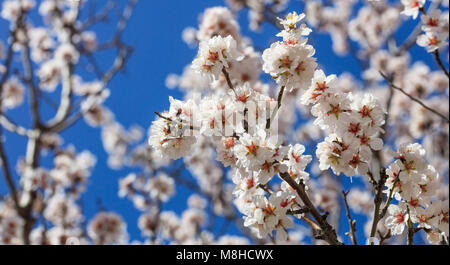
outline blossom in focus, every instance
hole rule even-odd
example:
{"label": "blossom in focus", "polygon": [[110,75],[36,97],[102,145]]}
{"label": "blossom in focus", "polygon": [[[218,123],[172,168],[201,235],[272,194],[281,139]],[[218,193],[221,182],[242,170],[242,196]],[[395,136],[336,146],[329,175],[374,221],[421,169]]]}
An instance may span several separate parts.
{"label": "blossom in focus", "polygon": [[424,8],[423,7],[426,1],[424,0],[401,0],[401,2],[404,6],[404,10],[400,13],[407,16],[411,16],[414,18],[412,19],[416,19],[419,13],[420,8]]}

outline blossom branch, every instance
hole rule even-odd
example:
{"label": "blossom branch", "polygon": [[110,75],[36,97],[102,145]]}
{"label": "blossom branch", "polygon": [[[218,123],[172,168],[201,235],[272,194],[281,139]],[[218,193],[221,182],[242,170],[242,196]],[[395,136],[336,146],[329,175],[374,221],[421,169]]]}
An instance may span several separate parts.
{"label": "blossom branch", "polygon": [[[374,200],[374,205],[375,205],[374,209],[373,220],[370,234],[370,238],[376,237],[375,236],[377,230],[377,226],[379,221],[382,217],[380,215],[380,208],[383,198],[383,188],[387,179],[387,175],[385,169],[381,167],[380,172],[380,178],[376,186],[376,192]],[[374,245],[373,241],[371,244]]]}
{"label": "blossom branch", "polygon": [[20,210],[20,207],[17,195],[18,194],[10,171],[9,166],[8,160],[4,149],[3,142],[2,128],[0,126],[0,167],[2,168],[3,174],[5,178],[10,191],[10,194],[17,210]]}
{"label": "blossom branch", "polygon": [[224,66],[222,69],[222,73],[224,74],[228,87],[234,91],[235,91],[234,87],[231,81],[229,74],[226,70]]}
{"label": "blossom branch", "polygon": [[0,125],[2,126],[9,131],[25,137],[32,138],[36,137],[35,131],[27,129],[19,125],[18,125],[7,117],[5,114],[1,114],[0,112]]}
{"label": "blossom branch", "polygon": [[[279,21],[278,22],[277,17],[281,17],[281,15],[276,13],[273,9],[273,7],[268,5],[264,5],[264,7],[262,11],[263,19],[263,20],[259,22],[262,23],[265,21],[272,25],[273,26],[277,29],[280,30],[283,28]],[[251,5],[247,2],[249,2],[248,0],[244,0],[242,4],[243,4],[245,8],[251,9]]]}
{"label": "blossom branch", "polygon": [[[434,57],[439,66],[443,71],[448,78],[449,78],[449,74],[442,62],[439,55],[439,50],[437,49],[433,52],[434,56]],[[431,10],[439,6],[440,5],[442,1],[441,0],[439,1],[434,1],[434,8],[433,7],[430,7],[430,11]],[[428,13],[423,6],[419,10],[425,15],[429,14]]]}
{"label": "blossom branch", "polygon": [[391,233],[390,230],[387,231],[385,235],[382,235],[380,231],[379,230],[377,231],[380,238],[379,245],[383,245],[384,242],[391,237]]}
{"label": "blossom branch", "polygon": [[411,219],[410,210],[408,205],[407,209],[408,215],[407,227],[408,225],[408,235],[407,239],[408,241],[408,245],[414,245],[414,233],[415,233]]}
{"label": "blossom branch", "polygon": [[170,118],[166,117],[158,112],[155,111],[154,113],[159,117],[168,121],[172,122],[173,120]]}
{"label": "blossom branch", "polygon": [[280,173],[279,176],[291,186],[298,194],[300,198],[308,209],[311,214],[317,222],[321,230],[323,238],[327,242],[332,245],[343,245],[337,238],[336,232],[332,227],[326,220],[317,210],[310,200],[305,190],[304,185],[302,182],[299,184],[286,173]]}
{"label": "blossom branch", "polygon": [[[187,168],[184,162],[172,173],[168,175],[173,178],[176,182],[194,192],[204,197],[209,201],[213,203],[216,199],[220,201],[225,205],[229,205],[224,197],[227,195],[221,192],[217,195],[209,193],[205,191],[195,182],[189,179],[182,177],[180,173]],[[254,241],[259,244],[264,244],[264,241],[254,236],[254,235],[248,228],[243,225],[242,220],[236,213],[234,209],[232,209],[224,216],[227,222],[233,222],[240,231],[244,234],[250,237]]]}
{"label": "blossom branch", "polygon": [[[85,21],[81,27],[81,31],[83,31],[96,24],[99,22],[107,20],[109,14],[117,4],[118,0],[111,0],[95,15],[90,16],[87,21]],[[96,1],[91,1],[91,2],[93,6]]]}
{"label": "blossom branch", "polygon": [[397,177],[394,182],[392,187],[390,191],[386,202],[381,213],[381,218],[383,218],[386,213],[389,206],[393,198],[393,192],[396,186],[399,181],[399,179],[401,178]]}
{"label": "blossom branch", "polygon": [[[94,67],[96,75],[102,82],[102,87],[96,95],[99,95],[107,86],[116,74],[125,68],[126,63],[133,53],[133,47],[123,43],[121,39],[123,31],[124,31],[131,16],[133,10],[138,1],[136,0],[130,0],[124,10],[119,20],[116,30],[112,39],[108,44],[107,48],[117,48],[117,53],[116,57],[110,68],[105,72],[101,71],[96,62],[92,51],[85,55]],[[53,132],[58,132],[66,129],[74,124],[84,116],[92,108],[96,101],[92,101],[91,104],[84,109],[74,114],[70,117],[70,112],[73,108],[72,106],[80,105],[81,101],[74,104],[73,105],[71,100],[66,100],[64,106],[61,106],[60,117],[59,119],[53,119],[53,121],[49,122],[48,129]],[[71,89],[68,89],[73,85],[70,83],[66,83],[66,89],[65,98],[67,99],[71,97]],[[73,66],[69,68],[69,75],[73,70]],[[87,51],[81,50],[81,54]]]}
{"label": "blossom branch", "polygon": [[[23,232],[22,237],[25,244],[29,244],[29,234],[34,224],[34,220],[31,215],[32,207],[32,203],[30,203],[35,197],[36,192],[31,192],[29,195],[29,203],[23,206],[20,204],[17,191],[14,185],[7,158],[4,149],[2,140],[0,140],[0,156],[1,158],[3,171],[6,179],[18,214],[24,219],[25,223],[23,227]],[[12,40],[8,49],[5,65],[5,71],[0,81],[0,95],[3,90],[4,85],[11,71],[11,65],[14,51],[13,46],[17,40],[17,30],[25,28],[24,27],[26,12],[21,8],[17,19],[12,31],[10,33]],[[30,92],[33,120],[33,128],[36,129],[40,126],[37,101],[34,84],[30,77],[33,73],[29,56],[28,44],[25,42],[25,48],[22,59],[30,88]],[[29,135],[27,147],[26,159],[26,163],[36,168],[38,163],[39,144],[37,142],[37,137],[39,137],[39,131],[35,136]],[[24,134],[25,132],[23,127],[16,126],[2,115],[0,115],[2,120],[1,125]],[[0,100],[0,114],[2,109]]]}
{"label": "blossom branch", "polygon": [[349,205],[347,200],[347,196],[349,192],[350,191],[344,192],[346,191],[342,191],[342,193],[344,200],[346,211],[350,229],[350,237],[353,243],[353,245],[359,245],[357,244],[356,233],[356,221],[351,218]]}
{"label": "blossom branch", "polygon": [[437,115],[442,118],[445,122],[450,123],[449,119],[444,115],[440,113],[436,110],[426,105],[420,100],[412,96],[406,92],[401,88],[393,84],[393,81],[386,76],[385,74],[380,71],[379,72],[382,76],[388,83],[390,87],[395,89],[398,90],[409,98],[413,101],[419,104],[426,109],[431,112]]}
{"label": "blossom branch", "polygon": [[41,125],[40,117],[39,112],[39,103],[37,95],[38,91],[34,83],[33,76],[33,71],[32,64],[30,56],[30,49],[28,44],[29,40],[27,35],[26,39],[27,38],[24,45],[22,54],[25,73],[25,81],[26,81],[28,85],[30,90],[31,106],[31,111],[33,119],[33,123],[35,128],[39,128]]}
{"label": "blossom branch", "polygon": [[[399,48],[397,48],[393,54],[395,55],[393,56],[398,56],[404,54],[404,53],[412,48],[416,42],[417,38],[420,34],[422,31],[422,24],[423,23],[419,22],[411,33]],[[432,2],[428,10],[428,13],[430,13],[434,10],[439,7],[442,1],[443,0],[440,0],[436,1],[432,1]],[[425,14],[427,14],[427,12],[423,7],[419,10]]]}
{"label": "blossom branch", "polygon": [[449,73],[442,62],[440,58],[438,49],[437,48],[434,52],[434,57],[436,61],[447,77],[449,78]]}
{"label": "blossom branch", "polygon": [[285,86],[281,86],[280,90],[278,94],[277,103],[277,108],[272,112],[271,116],[267,119],[266,124],[266,129],[269,129],[271,125],[271,122],[275,117],[282,104],[282,100],[285,88]]}
{"label": "blossom branch", "polygon": [[[100,79],[103,81],[102,87],[97,94],[101,93],[103,90],[109,83],[116,74],[125,67],[126,62],[131,55],[133,50],[131,47],[121,44],[122,45],[117,57],[109,71],[104,74]],[[63,119],[61,122],[53,124],[50,126],[48,126],[50,131],[57,132],[64,130],[76,123],[79,120],[93,107],[95,101],[92,101],[90,105],[83,110],[81,110],[70,117],[65,117],[68,119]],[[79,102],[73,105],[80,105],[80,102]]]}
{"label": "blossom branch", "polygon": [[[51,119],[46,127],[51,128],[55,127],[64,122],[65,119],[69,116],[72,104],[72,97],[73,89],[72,78],[74,70],[74,65],[68,61],[63,63],[61,71],[62,87],[61,92],[60,103],[54,118]],[[71,25],[65,25],[69,33],[69,37],[68,39],[71,45],[75,46],[72,40],[77,30]],[[79,10],[77,7],[75,17],[78,17]],[[57,9],[55,11],[57,14],[61,12],[61,10]]]}
{"label": "blossom branch", "polygon": [[288,210],[287,213],[289,215],[293,215],[304,214],[309,212],[309,209],[306,207],[302,207],[302,208],[295,210]]}

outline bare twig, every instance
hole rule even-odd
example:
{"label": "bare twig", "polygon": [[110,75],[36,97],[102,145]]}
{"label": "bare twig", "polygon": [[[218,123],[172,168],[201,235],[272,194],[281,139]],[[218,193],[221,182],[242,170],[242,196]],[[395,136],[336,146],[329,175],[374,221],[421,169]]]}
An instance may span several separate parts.
{"label": "bare twig", "polygon": [[222,73],[224,74],[228,87],[234,91],[235,91],[234,87],[231,81],[229,74],[225,68],[224,66],[222,69]]}
{"label": "bare twig", "polygon": [[173,120],[172,119],[167,117],[163,115],[158,112],[155,111],[154,113],[159,117],[168,121],[172,122]]}
{"label": "bare twig", "polygon": [[386,232],[385,236],[384,234],[383,236],[379,230],[377,232],[380,238],[379,245],[383,245],[384,242],[391,237],[390,229]]}
{"label": "bare twig", "polygon": [[378,185],[377,184],[377,182],[374,177],[371,171],[368,171],[367,176],[368,174],[369,182],[374,186]]}
{"label": "bare twig", "polygon": [[12,198],[16,208],[20,210],[20,207],[17,195],[17,191],[10,171],[9,166],[8,160],[3,146],[3,140],[2,129],[0,126],[0,166],[2,169],[5,178]]}
{"label": "bare twig", "polygon": [[420,22],[414,29],[408,37],[406,41],[395,51],[394,55],[401,55],[411,49],[416,42],[417,38],[420,34],[422,31],[421,29],[422,25]]}
{"label": "bare twig", "polygon": [[442,62],[440,58],[438,49],[437,48],[434,52],[434,56],[436,61],[447,77],[449,78],[449,73]]}
{"label": "bare twig", "polygon": [[26,40],[24,46],[23,44],[22,58],[25,74],[25,80],[29,87],[30,95],[30,101],[31,112],[33,119],[33,127],[38,128],[42,125],[41,124],[39,112],[39,108],[38,91],[34,83],[33,76],[33,71],[32,64],[30,56],[30,49],[28,44],[29,40],[27,35]]}
{"label": "bare twig", "polygon": [[401,88],[393,84],[393,81],[388,78],[383,72],[379,71],[379,72],[382,76],[388,83],[390,86],[391,87],[401,92],[413,101],[419,104],[424,108],[429,111],[437,115],[442,118],[445,122],[450,123],[449,119],[444,115],[440,113],[436,110],[426,105],[420,100],[412,96],[406,92]]}
{"label": "bare twig", "polygon": [[375,198],[374,199],[374,206],[375,204],[374,211],[374,215],[371,229],[370,236],[371,238],[375,237],[376,232],[378,223],[381,218],[380,215],[380,206],[382,202],[383,192],[383,188],[387,179],[387,175],[385,170],[382,166],[380,169],[380,178],[378,182],[377,182]]}
{"label": "bare twig", "polygon": [[344,192],[346,191],[342,191],[342,193],[344,200],[346,210],[347,214],[347,218],[349,223],[350,229],[350,237],[353,243],[353,245],[357,245],[356,232],[356,221],[351,218],[349,204],[348,206],[347,196],[349,192],[350,191]]}
{"label": "bare twig", "polygon": [[311,228],[313,232],[313,238],[316,239],[320,239],[320,235],[319,237],[317,237],[314,235],[318,232],[315,231],[321,231],[321,227],[307,215],[306,215],[301,218],[311,227]]}
{"label": "bare twig", "polygon": [[[5,150],[3,146],[3,138],[2,127],[0,127],[0,159],[2,170],[8,186],[17,211],[21,216],[22,210],[19,203],[17,191],[11,173],[8,162],[7,156]],[[13,60],[14,54],[14,49],[13,47],[17,40],[17,30],[23,21],[24,13],[21,9],[17,20],[15,24],[10,32],[11,41],[9,45],[4,65],[5,70],[0,80],[0,95],[2,95],[4,85],[8,78],[11,71],[11,65]],[[2,114],[3,110],[2,104],[2,100],[0,100],[0,117],[1,125],[7,128],[24,132],[25,129],[22,127],[14,126],[15,124],[11,122]]]}
{"label": "bare twig", "polygon": [[386,202],[380,214],[380,218],[382,218],[384,217],[391,202],[393,198],[393,196],[394,190],[397,185],[397,184],[400,180],[400,178],[398,177],[396,177],[391,189],[390,189],[388,197]]}
{"label": "bare twig", "polygon": [[268,184],[264,185],[260,184],[257,186],[262,189],[269,195],[273,194],[272,193],[272,192],[268,186]]}
{"label": "bare twig", "polygon": [[408,245],[414,245],[414,235],[415,233],[411,219],[410,211],[409,206],[407,206],[408,218],[407,224],[408,226],[408,238],[407,236]]}
{"label": "bare twig", "polygon": [[270,129],[271,123],[271,122],[275,117],[282,104],[282,100],[285,88],[285,86],[282,86],[278,94],[277,101],[277,108],[275,109],[274,110],[269,118],[267,119],[266,124],[266,129]]}
{"label": "bare twig", "polygon": [[306,207],[301,208],[296,210],[288,210],[286,214],[291,215],[295,215],[308,213],[309,211],[310,210]]}
{"label": "bare twig", "polygon": [[[116,5],[118,0],[111,0],[95,15],[89,16],[88,20],[83,23],[85,24],[82,25],[80,30],[83,31],[87,29],[93,25],[99,22],[107,20],[108,16],[110,12]],[[91,1],[94,2],[96,1]]]}

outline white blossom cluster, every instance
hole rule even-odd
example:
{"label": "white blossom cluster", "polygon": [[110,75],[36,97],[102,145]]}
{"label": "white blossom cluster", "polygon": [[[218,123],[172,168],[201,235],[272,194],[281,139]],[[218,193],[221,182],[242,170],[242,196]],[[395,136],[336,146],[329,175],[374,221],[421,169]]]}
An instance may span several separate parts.
{"label": "white blossom cluster", "polygon": [[25,93],[23,84],[15,77],[12,77],[7,81],[3,87],[2,94],[1,93],[2,101],[2,108],[9,109],[15,108],[23,103]]}
{"label": "white blossom cluster", "polygon": [[115,213],[111,212],[100,212],[92,219],[88,225],[88,234],[96,244],[124,244],[127,240],[126,225],[120,216]]}
{"label": "white blossom cluster", "polygon": [[[54,157],[53,162],[54,167],[50,169],[39,168],[34,170],[22,163],[18,165],[18,170],[22,177],[21,179],[23,190],[20,203],[25,206],[31,198],[29,194],[35,192],[41,192],[42,196],[38,197],[33,204],[37,211],[41,211],[43,216],[51,225],[44,240],[42,232],[44,228],[42,224],[33,228],[30,234],[30,244],[67,244],[70,238],[74,238],[79,244],[88,242],[88,239],[84,239],[82,225],[84,218],[77,201],[85,190],[92,169],[96,162],[96,158],[90,153],[87,150],[77,154],[73,148],[60,149],[61,140],[51,135],[47,135],[44,139],[43,145],[49,149],[59,149],[58,155]],[[5,203],[0,206],[0,219],[3,225],[0,229],[0,239],[3,244],[23,244],[23,230],[24,222],[21,216],[15,211],[14,206],[11,202]]]}
{"label": "white blossom cluster", "polygon": [[336,75],[326,76],[322,70],[316,70],[311,86],[302,96],[301,101],[304,104],[309,104],[313,105],[311,112],[317,119],[313,122],[329,133],[324,142],[318,143],[316,154],[319,159],[321,170],[331,168],[336,175],[343,173],[348,176],[351,177],[357,174],[364,175],[368,172],[372,156],[372,150],[381,150],[383,146],[383,140],[377,136],[384,131],[382,127],[384,123],[384,112],[378,102],[371,94],[357,95],[350,93],[342,93],[336,89]]}
{"label": "white blossom cluster", "polygon": [[400,12],[397,7],[389,5],[382,1],[378,2],[374,2],[370,5],[367,5],[359,9],[357,16],[352,19],[348,22],[348,34],[351,39],[369,51],[375,51],[381,47],[389,37],[398,28],[401,16],[400,17]]}
{"label": "white blossom cluster", "polygon": [[[271,190],[271,180],[275,174],[287,174],[300,183],[307,183],[310,175],[304,170],[312,158],[304,154],[305,146],[298,144],[285,146],[280,135],[273,137],[272,124],[268,123],[263,108],[256,107],[254,114],[248,103],[266,102],[281,103],[265,89],[261,90],[257,71],[253,78],[241,78],[235,68],[246,70],[252,66],[239,67],[248,58],[246,51],[251,49],[251,44],[239,34],[239,28],[233,20],[224,24],[225,18],[230,18],[230,14],[222,8],[210,8],[205,11],[204,17],[210,16],[212,23],[222,24],[219,28],[202,21],[197,36],[199,51],[190,68],[186,68],[180,77],[172,75],[168,81],[171,87],[178,86],[187,92],[185,102],[170,98],[170,111],[161,113],[150,129],[149,144],[162,156],[176,159],[190,155],[199,143],[202,147],[206,144],[215,149],[216,159],[226,167],[230,166],[234,189],[235,205],[244,215],[245,225],[251,228],[260,239],[277,232],[277,241],[284,242],[288,237],[287,229],[294,225],[289,215],[302,208],[302,203],[293,189],[285,182],[275,191]],[[277,36],[282,37],[283,41],[275,42],[262,53],[262,65],[252,62],[254,69],[260,67],[277,82],[284,97],[277,116],[282,124],[288,118],[282,116],[295,102],[300,109],[312,105],[311,114],[316,118],[309,128],[316,126],[324,131],[325,140],[317,145],[318,170],[331,169],[337,175],[342,173],[350,177],[370,174],[373,152],[382,152],[383,141],[380,135],[384,133],[385,123],[385,111],[382,104],[370,93],[360,93],[351,88],[357,84],[345,75],[339,78],[334,75],[326,76],[322,70],[318,70],[313,48],[304,37],[312,32],[305,24],[299,24],[306,15],[293,12],[278,21],[283,29]],[[394,31],[400,13],[396,8],[384,9],[386,3],[376,3],[366,11],[368,16],[373,15],[379,23],[389,24],[388,30],[384,33],[386,37]],[[384,59],[388,61],[397,60],[386,73],[401,71],[409,62],[407,56]],[[380,81],[378,72],[387,66],[381,61],[374,61],[365,75]],[[384,39],[366,39],[369,33],[360,32],[362,46],[368,42],[370,50],[377,49]],[[327,209],[336,209],[332,205],[322,204],[321,197],[332,203],[334,190],[316,197],[316,202]],[[358,29],[368,29],[362,24],[367,23],[360,12],[360,26],[353,26],[356,39]],[[304,132],[300,139],[317,139],[317,132],[312,134]],[[254,128],[248,124],[251,116],[261,122]],[[237,118],[244,116],[243,123],[235,123]],[[206,34],[204,28],[213,29],[211,35]],[[378,36],[374,27],[373,36]],[[372,208],[364,205],[366,210]]]}
{"label": "white blossom cluster", "polygon": [[421,14],[422,28],[423,34],[417,37],[417,44],[420,46],[425,47],[428,52],[433,52],[439,49],[448,45],[449,27],[449,13],[447,12],[442,13],[442,11],[438,9],[430,11],[430,14]]}
{"label": "white blossom cluster", "polygon": [[403,14],[407,16],[411,16],[414,19],[416,19],[419,13],[420,9],[422,9],[424,6],[426,2],[426,0],[401,0],[402,5],[403,3],[404,8],[401,14]]}
{"label": "white blossom cluster", "polygon": [[165,202],[169,200],[173,195],[175,191],[174,180],[165,174],[164,173],[160,173],[153,178],[147,179],[142,176],[138,176],[132,172],[124,178],[120,180],[119,185],[119,196],[121,197],[128,196],[133,201],[136,208],[143,210],[148,208],[153,204],[148,200],[154,200],[160,202]]}
{"label": "white blossom cluster", "polygon": [[[358,230],[362,225],[369,242],[375,237],[384,242],[403,244],[405,236],[420,232],[432,244],[448,243],[448,168],[449,148],[447,59],[434,67],[412,57],[409,51],[415,44],[422,46],[433,56],[448,55],[448,1],[403,0],[399,1],[357,0],[304,1],[305,14],[293,12],[283,15],[289,0],[225,0],[229,7],[208,7],[200,17],[198,28],[188,27],[182,32],[182,39],[192,48],[198,49],[196,56],[180,75],[170,74],[165,81],[168,88],[179,88],[184,94],[182,99],[169,98],[170,107],[157,115],[147,131],[148,141],[143,140],[143,129],[135,125],[125,128],[105,104],[111,92],[107,87],[115,72],[124,67],[127,57],[117,57],[109,73],[92,64],[94,53],[109,46],[127,49],[125,43],[114,38],[111,43],[100,43],[88,20],[83,22],[79,13],[86,1],[73,5],[66,1],[4,0],[0,16],[8,22],[14,35],[4,42],[0,41],[0,127],[28,138],[27,156],[19,159],[15,168],[19,177],[17,196],[0,197],[0,244],[301,244],[308,233],[316,244],[330,243],[330,234],[339,230],[343,211],[342,190],[352,176],[363,176],[355,181],[367,187],[351,186],[345,202],[353,212],[368,217],[364,225],[357,221]],[[141,215],[135,223],[146,241],[130,241],[125,218],[97,201],[98,211],[90,221],[84,216],[81,197],[88,187],[97,158],[88,151],[77,152],[71,144],[65,144],[60,132],[82,118],[90,126],[99,129],[108,164],[111,169],[130,169],[118,183],[118,197],[129,199]],[[31,131],[8,120],[28,100],[29,77],[7,64],[11,53],[20,55],[31,62],[39,100],[60,90],[62,99],[54,118]],[[331,39],[333,52],[344,62],[359,63],[361,77],[344,71],[338,75],[325,75],[327,65],[319,65],[316,52],[319,31],[327,33]],[[271,24],[281,31],[275,35],[280,38],[264,50],[241,33],[236,17],[242,9],[248,9],[249,28],[255,31],[264,30],[263,23]],[[165,207],[177,199],[180,186],[191,190],[186,209],[176,213]],[[401,15],[414,18],[418,28],[403,42],[395,38],[403,23]],[[374,229],[371,222],[376,219],[377,185],[385,165],[389,165],[382,193],[381,217]],[[225,218],[225,226],[234,222],[245,237],[230,235],[222,228],[218,234],[212,233],[217,217]],[[98,77],[89,80],[77,72],[86,61]],[[27,16],[35,7],[44,22],[34,25]],[[396,148],[395,161],[390,163],[390,148]],[[47,160],[43,164],[29,162],[43,157]],[[31,159],[28,154],[36,145],[38,151]],[[335,244],[346,239],[337,234]],[[275,82],[260,77],[263,72]]]}
{"label": "white blossom cluster", "polygon": [[[152,147],[164,156],[176,159],[191,153],[192,146],[198,138],[209,136],[216,151],[218,160],[226,167],[230,166],[233,173],[233,181],[236,186],[234,193],[237,206],[246,216],[244,225],[253,228],[260,239],[276,230],[278,240],[285,241],[287,237],[286,229],[292,227],[292,222],[286,214],[288,210],[299,208],[300,204],[290,188],[285,182],[281,191],[266,197],[262,188],[278,173],[286,173],[298,182],[308,180],[309,174],[305,172],[306,165],[311,161],[311,156],[304,155],[305,147],[299,144],[285,146],[275,133],[274,122],[270,121],[274,108],[267,108],[267,104],[276,102],[272,98],[262,93],[250,82],[241,83],[239,78],[234,78],[230,64],[234,67],[240,63],[239,53],[247,49],[239,46],[231,35],[224,37],[218,35],[200,43],[198,56],[191,65],[194,70],[210,77],[214,80],[225,78],[227,88],[212,95],[202,98],[198,104],[192,99],[181,101],[170,98],[170,111],[161,113],[159,118],[151,125],[149,142]],[[263,70],[273,75],[279,75],[280,85],[290,91],[300,88],[293,85],[299,81],[310,83],[316,64],[312,56],[314,49],[300,37],[311,32],[304,24],[297,26],[298,22],[305,16],[292,13],[280,22],[286,27],[280,34],[284,41],[275,43],[262,54],[264,62]],[[280,72],[275,72],[280,67],[286,67]],[[202,136],[195,135],[195,129]],[[237,115],[244,118],[237,120]],[[242,48],[238,52],[237,47]]]}
{"label": "white blossom cluster", "polygon": [[196,71],[204,73],[216,79],[223,69],[229,67],[230,63],[238,59],[238,53],[236,47],[236,42],[230,34],[225,38],[220,36],[216,36],[212,38],[207,41],[200,42],[199,51],[197,58],[192,62],[192,68]]}
{"label": "white blossom cluster", "polygon": [[283,41],[272,43],[270,48],[265,50],[262,56],[264,61],[263,70],[274,78],[279,85],[284,87],[290,91],[296,88],[301,89],[306,89],[309,85],[315,69],[317,66],[316,60],[313,56],[315,52],[314,48],[310,45],[306,44],[307,40],[301,37],[309,34],[312,31],[304,24],[296,25],[306,16],[303,14],[299,15],[295,12],[287,15],[285,20],[280,21],[284,28],[277,36],[283,37]]}
{"label": "white blossom cluster", "polygon": [[[245,225],[251,227],[259,237],[263,238],[275,231],[282,242],[288,235],[285,230],[293,225],[288,215],[301,208],[302,203],[290,186],[283,182],[275,191],[271,190],[271,180],[275,174],[285,172],[298,178],[291,166],[284,163],[277,164],[285,146],[273,142],[278,158],[267,160],[271,153],[266,154],[271,138],[271,130],[265,129],[264,123],[250,134],[247,127],[229,122],[248,111],[245,107],[249,101],[254,101],[254,93],[273,95],[267,88],[262,89],[257,77],[259,73],[246,84],[247,79],[239,77],[239,71],[233,72],[234,67],[245,70],[251,66],[239,67],[243,61],[239,61],[252,44],[239,34],[239,28],[234,22],[222,23],[231,15],[221,8],[211,8],[206,10],[203,17],[216,15],[209,26],[213,32],[208,38],[198,39],[200,43],[198,55],[192,68],[187,67],[181,76],[170,75],[170,87],[179,87],[186,92],[185,108],[173,109],[173,98],[170,111],[162,113],[155,123],[166,124],[158,130],[166,133],[166,137],[150,132],[150,139],[155,136],[160,142],[150,140],[153,147],[159,152],[177,159],[197,149],[194,141],[203,146],[210,141],[217,154],[216,159],[226,167],[231,166],[230,174],[235,185],[234,192],[236,206],[244,215]],[[385,94],[375,87],[369,87],[373,94],[357,92],[356,87],[361,86],[350,75],[326,76],[322,70],[318,70],[313,48],[304,37],[312,32],[306,25],[298,23],[306,16],[294,12],[279,20],[282,30],[278,35],[284,40],[274,43],[262,53],[262,70],[270,75],[285,92],[278,117],[278,124],[292,124],[296,121],[287,114],[295,105],[306,115],[310,114],[308,106],[312,106],[311,113],[315,118],[314,122],[310,122],[299,128],[295,138],[308,141],[320,139],[322,133],[326,139],[317,145],[318,170],[332,169],[333,173],[351,176],[372,174],[373,152],[383,152],[383,135],[386,127],[385,120]],[[400,10],[384,1],[378,1],[361,8],[357,16],[349,23],[351,12],[336,12],[353,7],[354,1],[331,1],[333,6],[320,6],[321,1],[307,1],[307,21],[321,30],[332,32],[332,41],[346,43],[347,36],[357,41],[370,56],[369,64],[363,75],[370,85],[382,81],[380,71],[408,85],[421,78],[410,71],[409,67],[409,53],[392,56],[379,48],[396,29],[400,21]],[[336,211],[335,190],[317,189],[317,196],[311,194],[315,203],[331,211]],[[231,61],[224,61],[217,52],[218,47],[225,47],[231,35],[236,41],[236,51]],[[354,197],[352,205],[360,204],[361,211],[368,212],[373,211],[372,197],[364,193],[364,200]],[[445,87],[446,81],[442,72],[436,71],[432,87]],[[395,111],[403,107],[392,102],[390,116],[397,117]],[[414,120],[409,126],[419,126],[427,121]],[[302,182],[310,179],[301,166]],[[268,102],[277,102],[276,96],[265,96]],[[422,109],[420,113],[434,119],[438,118]],[[348,47],[336,44],[335,50],[345,51]],[[305,148],[297,143],[293,147],[303,153]],[[313,160],[308,156],[302,155],[305,159],[305,165]],[[379,227],[381,232],[386,231],[383,220]],[[166,154],[164,145],[168,140],[170,148]],[[180,134],[170,138],[169,133],[175,131]],[[220,100],[210,101],[211,93]],[[370,223],[366,224],[366,233],[370,232]],[[232,134],[222,135],[231,127]],[[195,137],[196,128],[203,135]],[[200,25],[200,31],[207,22],[203,20]],[[180,136],[187,131],[191,134],[186,137]],[[248,159],[249,154],[253,154],[254,160]],[[216,22],[220,24],[219,28],[211,24]],[[394,94],[393,101],[401,96]],[[413,110],[420,109],[418,105],[414,105]],[[276,207],[281,200],[283,207]],[[219,38],[223,44],[216,44]],[[253,69],[259,68],[255,62]],[[309,186],[316,187],[312,181]],[[200,94],[200,100],[194,91]],[[377,96],[383,99],[379,102]]]}
{"label": "white blossom cluster", "polygon": [[404,233],[405,226],[408,227],[424,228],[428,235],[427,238],[431,244],[439,244],[443,238],[445,241],[449,234],[449,200],[436,200],[435,196],[439,183],[439,175],[433,166],[427,164],[425,160],[425,151],[420,144],[405,144],[400,146],[395,155],[396,160],[390,165],[386,172],[388,176],[386,183],[388,199],[395,198],[399,204],[390,204],[388,210],[388,216],[385,220],[386,225],[394,236]]}
{"label": "white blossom cluster", "polygon": [[0,245],[16,245],[22,243],[22,233],[23,221],[17,214],[14,210],[12,205],[9,205],[5,203],[0,203]]}

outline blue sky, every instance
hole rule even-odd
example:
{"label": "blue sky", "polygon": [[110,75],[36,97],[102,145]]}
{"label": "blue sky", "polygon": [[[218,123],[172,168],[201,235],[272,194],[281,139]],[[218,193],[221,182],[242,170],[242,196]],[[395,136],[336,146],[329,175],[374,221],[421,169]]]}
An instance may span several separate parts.
{"label": "blue sky", "polygon": [[[181,73],[185,65],[191,62],[197,51],[188,47],[181,39],[181,31],[188,26],[197,27],[199,15],[205,8],[224,4],[223,0],[189,0],[153,1],[143,0],[138,3],[124,36],[125,41],[133,45],[135,52],[127,65],[126,72],[115,77],[109,87],[111,95],[106,104],[115,114],[115,119],[126,128],[137,123],[146,129],[154,119],[153,111],[161,111],[169,107],[168,95],[181,98],[181,93],[175,90],[168,90],[165,86],[165,77],[171,73]],[[117,196],[119,179],[133,171],[129,169],[119,170],[110,170],[106,163],[107,157],[100,139],[100,130],[89,127],[83,122],[79,122],[71,129],[62,134],[66,143],[72,143],[78,151],[86,149],[97,155],[97,164],[90,179],[87,191],[83,196],[83,208],[88,221],[99,208],[95,200],[100,199],[106,209],[118,212],[128,222],[128,231],[131,239],[142,239],[136,222],[141,212],[136,210],[128,199],[122,199]],[[339,57],[332,52],[330,38],[326,35],[320,34],[315,38],[316,58],[327,74],[339,74],[346,71],[358,76],[361,71],[351,56]],[[276,29],[270,25],[264,25],[262,33],[255,33],[248,30],[247,12],[240,12],[238,17],[243,35],[250,37],[260,47],[269,47],[270,43],[275,40]],[[18,157],[24,154],[26,141],[21,137],[6,133],[6,147],[9,159],[14,168]],[[162,209],[171,209],[178,213],[186,207],[187,190],[177,186],[177,195]],[[13,110],[9,114],[15,121],[29,123],[30,117],[27,106]],[[433,69],[437,69],[431,57],[420,47],[415,47],[410,51],[426,62]],[[111,35],[111,24],[96,26],[98,38],[103,41]],[[0,38],[5,42],[8,26],[3,19],[0,23]],[[411,30],[413,23],[407,23],[397,38],[403,40]],[[292,0],[289,10],[303,12],[301,2]],[[100,65],[107,65],[111,59],[110,54],[106,53],[99,56]],[[41,112],[43,116],[49,118],[51,114],[50,108],[44,107]],[[358,236],[361,242],[363,237],[362,228],[363,223],[359,221]],[[0,193],[6,192],[4,179],[0,178]],[[341,229],[348,229],[347,221],[344,217]],[[59,91],[49,95],[56,100],[59,96]],[[37,16],[32,15],[33,23],[38,26]],[[231,226],[228,232],[237,233],[236,229]],[[347,178],[344,182],[348,188],[350,182]],[[87,74],[84,78],[88,80],[93,77]],[[107,1],[100,0],[98,7]],[[357,180],[351,185],[357,185]],[[345,241],[349,243],[348,236]],[[44,164],[50,161],[44,160]],[[16,173],[16,183],[18,178]]]}

